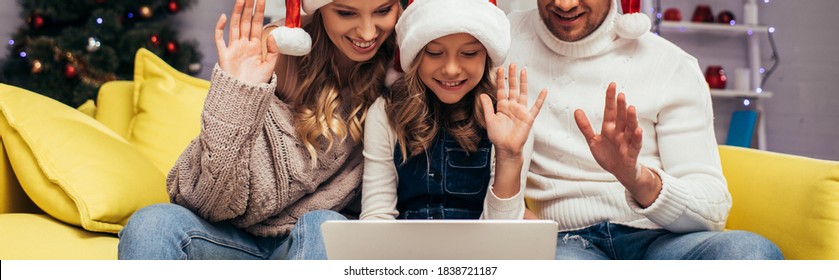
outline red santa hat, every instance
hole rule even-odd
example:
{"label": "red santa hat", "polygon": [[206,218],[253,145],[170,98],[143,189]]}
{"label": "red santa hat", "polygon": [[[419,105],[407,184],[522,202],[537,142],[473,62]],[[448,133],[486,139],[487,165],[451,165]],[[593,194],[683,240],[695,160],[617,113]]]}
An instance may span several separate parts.
{"label": "red santa hat", "polygon": [[270,33],[276,41],[279,48],[280,53],[295,56],[300,56],[308,54],[311,50],[312,46],[312,41],[310,35],[301,28],[301,10],[308,15],[312,14],[318,9],[332,2],[332,0],[286,0],[285,8],[286,12],[285,25],[275,29]]}
{"label": "red santa hat", "polygon": [[620,37],[630,39],[634,39],[639,37],[650,30],[651,24],[650,20],[648,16],[640,12],[641,0],[620,0],[621,7],[623,14],[618,16],[616,20],[615,30]]}

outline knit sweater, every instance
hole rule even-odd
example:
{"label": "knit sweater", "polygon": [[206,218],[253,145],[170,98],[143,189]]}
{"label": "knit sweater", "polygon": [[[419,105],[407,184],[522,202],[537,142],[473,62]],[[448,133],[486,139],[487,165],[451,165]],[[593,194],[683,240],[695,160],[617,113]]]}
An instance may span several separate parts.
{"label": "knit sweater", "polygon": [[[614,31],[615,9],[592,35],[576,42],[564,42],[553,36],[544,24],[536,10],[509,14],[512,27],[513,43],[509,60],[528,70],[529,91],[537,92],[543,88],[548,88],[548,97],[533,127],[534,140],[525,146],[525,163],[529,163],[525,196],[528,207],[540,217],[557,221],[561,231],[580,229],[605,221],[645,229],[662,228],[675,232],[686,232],[704,230],[722,230],[732,203],[722,171],[713,128],[713,113],[710,94],[696,59],[673,44],[649,32],[638,39],[619,38]],[[593,157],[586,141],[575,122],[573,114],[576,109],[583,109],[597,134],[602,124],[606,88],[613,80],[618,85],[617,91],[626,93],[627,103],[636,107],[640,126],[643,130],[643,139],[638,161],[658,174],[662,180],[662,190],[652,205],[643,209],[614,176],[600,167]],[[518,211],[509,211],[508,219],[521,217]],[[497,212],[492,215],[500,218],[507,214]],[[534,104],[536,94],[532,94],[530,104]],[[508,202],[523,204],[522,200]]]}
{"label": "knit sweater", "polygon": [[184,206],[210,222],[227,221],[257,236],[275,236],[287,234],[302,215],[312,210],[323,209],[339,210],[348,204],[357,194],[362,174],[361,146],[349,140],[337,143],[330,151],[320,154],[316,166],[312,167],[310,157],[294,127],[292,108],[275,96],[276,74],[268,84],[248,85],[231,76],[216,65],[213,71],[210,88],[202,114],[202,128],[198,137],[189,144],[167,177],[168,192],[172,202]]}

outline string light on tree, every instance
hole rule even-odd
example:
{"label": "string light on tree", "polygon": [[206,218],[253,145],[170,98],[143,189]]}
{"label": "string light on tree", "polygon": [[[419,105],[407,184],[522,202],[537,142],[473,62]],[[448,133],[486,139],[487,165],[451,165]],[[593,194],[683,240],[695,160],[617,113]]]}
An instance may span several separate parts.
{"label": "string light on tree", "polygon": [[140,15],[144,18],[148,19],[152,17],[153,16],[153,12],[151,8],[148,6],[142,6],[139,11]]}
{"label": "string light on tree", "polygon": [[158,47],[160,46],[162,42],[161,41],[160,36],[156,34],[155,34],[150,37],[150,40],[153,46]]}
{"label": "string light on tree", "polygon": [[203,67],[201,63],[197,62],[194,62],[194,63],[189,64],[188,69],[191,74],[195,74],[200,73]]}
{"label": "string light on tree", "polygon": [[34,74],[38,74],[42,72],[43,68],[41,61],[36,59],[32,61],[32,65],[31,72]]}
{"label": "string light on tree", "polygon": [[85,48],[89,52],[94,52],[98,50],[101,46],[101,41],[94,37],[89,37],[88,40],[88,42]]}
{"label": "string light on tree", "polygon": [[173,54],[177,53],[178,49],[178,46],[176,42],[172,41],[171,41],[166,44],[166,49],[169,54]]}

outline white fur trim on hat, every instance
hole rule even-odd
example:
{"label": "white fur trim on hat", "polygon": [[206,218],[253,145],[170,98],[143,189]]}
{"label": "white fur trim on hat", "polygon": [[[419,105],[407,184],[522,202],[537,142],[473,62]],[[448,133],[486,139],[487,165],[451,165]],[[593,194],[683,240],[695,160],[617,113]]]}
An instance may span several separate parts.
{"label": "white fur trim on hat", "polygon": [[302,8],[304,12],[308,15],[309,15],[313,14],[316,10],[334,1],[332,0],[302,0]]}
{"label": "white fur trim on hat", "polygon": [[470,34],[483,44],[495,67],[503,64],[509,52],[511,41],[510,24],[504,12],[487,0],[416,0],[403,11],[396,25],[397,40],[399,47],[400,62],[403,68],[407,68],[413,61],[419,52],[431,41],[451,34],[464,33]]}
{"label": "white fur trim on hat", "polygon": [[[620,37],[628,39],[634,39],[638,38],[650,30],[651,26],[651,22],[649,17],[643,13],[630,11],[629,5],[635,4],[635,8],[640,10],[640,0],[633,1],[622,1],[621,9],[624,13],[618,16],[615,23],[615,31]],[[623,5],[627,5],[627,7],[623,7]],[[616,2],[620,0],[613,0]],[[613,5],[615,8],[617,5]]]}

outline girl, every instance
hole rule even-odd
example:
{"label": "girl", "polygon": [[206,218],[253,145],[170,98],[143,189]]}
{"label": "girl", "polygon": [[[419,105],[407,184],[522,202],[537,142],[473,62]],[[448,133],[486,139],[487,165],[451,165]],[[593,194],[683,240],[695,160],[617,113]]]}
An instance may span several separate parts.
{"label": "girl", "polygon": [[[481,217],[483,207],[503,207],[513,199],[521,199],[521,191],[522,148],[546,95],[543,89],[532,109],[527,111],[526,72],[521,72],[522,88],[518,87],[515,64],[510,66],[509,76],[510,90],[506,89],[503,67],[498,68],[496,86],[491,81],[490,68],[504,63],[510,44],[509,24],[504,13],[487,0],[417,0],[405,10],[396,27],[401,65],[408,65],[404,76],[396,81],[388,95],[377,100],[370,109],[366,123],[364,149],[365,163],[362,198],[362,219],[475,219]],[[494,179],[491,169],[495,165]],[[483,218],[492,218],[484,213]]]}
{"label": "girl", "polygon": [[[333,210],[341,210],[356,196],[362,173],[360,140],[367,109],[382,92],[386,68],[395,48],[393,30],[401,8],[397,0],[303,0],[303,7],[313,18],[303,29],[312,36],[312,54],[295,57],[280,54],[280,49],[272,36],[266,36],[267,48],[263,46],[263,26],[264,0],[237,0],[233,10],[227,43],[222,39],[227,17],[222,14],[214,32],[220,59],[212,77],[212,85],[202,113],[202,131],[187,148],[169,174],[166,184],[173,204],[149,206],[137,212],[120,234],[119,257],[123,259],[289,259],[305,258],[326,259],[318,227],[324,220],[345,218]],[[295,3],[288,3],[291,14],[300,13],[292,10]]]}

